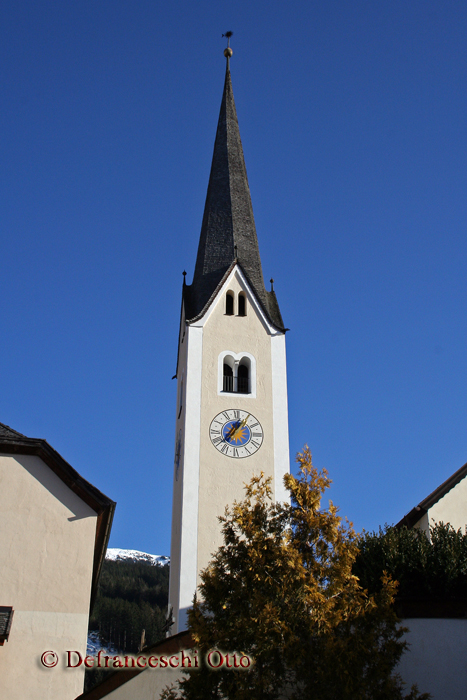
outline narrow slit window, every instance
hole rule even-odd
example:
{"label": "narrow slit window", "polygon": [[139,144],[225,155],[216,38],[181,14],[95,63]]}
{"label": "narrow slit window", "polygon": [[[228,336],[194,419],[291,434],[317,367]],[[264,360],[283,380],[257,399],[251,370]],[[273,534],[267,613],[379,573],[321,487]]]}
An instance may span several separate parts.
{"label": "narrow slit window", "polygon": [[226,315],[233,315],[234,313],[234,298],[233,293],[229,292],[227,292],[226,297],[226,312],[225,310]]}
{"label": "narrow slit window", "polygon": [[239,294],[238,301],[238,315],[241,316],[246,316],[246,298],[244,293],[243,292]]}

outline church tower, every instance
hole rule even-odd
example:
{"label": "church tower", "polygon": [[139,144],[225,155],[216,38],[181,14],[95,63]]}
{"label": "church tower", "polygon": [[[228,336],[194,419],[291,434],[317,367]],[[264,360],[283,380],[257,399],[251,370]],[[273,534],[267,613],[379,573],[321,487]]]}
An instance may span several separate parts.
{"label": "church tower", "polygon": [[273,479],[272,485],[275,501],[288,499],[282,478],[289,470],[289,449],[285,341],[285,330],[275,293],[265,289],[249,188],[232,89],[229,62],[232,51],[228,48],[224,51],[227,61],[225,81],[196,263],[192,284],[183,286],[177,369],[176,434],[169,603],[174,616],[173,634],[186,629],[186,615],[199,581],[199,572],[206,567],[222,540],[218,516],[223,515],[225,507],[244,497],[244,484],[262,471]]}

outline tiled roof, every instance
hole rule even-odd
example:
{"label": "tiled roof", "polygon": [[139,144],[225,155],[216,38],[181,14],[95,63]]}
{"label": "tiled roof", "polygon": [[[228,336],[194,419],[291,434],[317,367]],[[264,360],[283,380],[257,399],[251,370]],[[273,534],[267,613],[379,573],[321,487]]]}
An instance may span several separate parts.
{"label": "tiled roof", "polygon": [[188,321],[201,315],[228,269],[235,260],[239,263],[266,314],[274,325],[283,330],[283,323],[275,295],[266,292],[263,277],[257,237],[249,188],[232,87],[228,62],[217,130],[209,182],[194,275],[192,284],[183,286],[186,315]]}

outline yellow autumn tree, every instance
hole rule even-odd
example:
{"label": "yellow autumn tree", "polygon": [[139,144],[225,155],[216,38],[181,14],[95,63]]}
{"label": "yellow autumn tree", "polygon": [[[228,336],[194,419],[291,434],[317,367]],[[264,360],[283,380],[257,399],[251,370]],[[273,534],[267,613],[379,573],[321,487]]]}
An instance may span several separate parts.
{"label": "yellow autumn tree", "polygon": [[326,510],[321,507],[322,496],[330,484],[326,471],[319,473],[313,466],[309,448],[297,455],[299,476],[285,475],[285,484],[290,494],[290,504],[273,504],[269,478],[254,477],[246,488],[245,499],[229,508],[221,519],[224,542],[207,568],[202,572],[200,589],[189,615],[189,627],[202,658],[213,648],[229,654],[230,661],[244,654],[254,659],[252,667],[246,670],[222,667],[215,672],[207,666],[192,672],[174,688],[166,692],[166,698],[252,700],[275,700],[279,698],[326,700],[420,700],[430,696],[418,694],[416,687],[404,695],[403,684],[393,671],[406,647],[392,605],[397,585],[385,575],[379,596],[369,596],[351,571],[358,551],[358,538],[350,525],[344,522],[331,502]]}

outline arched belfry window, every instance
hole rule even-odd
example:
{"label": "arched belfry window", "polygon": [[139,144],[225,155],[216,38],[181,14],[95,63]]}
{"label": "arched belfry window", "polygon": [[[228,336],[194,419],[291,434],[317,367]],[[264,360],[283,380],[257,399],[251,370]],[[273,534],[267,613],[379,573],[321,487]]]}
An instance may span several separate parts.
{"label": "arched belfry window", "polygon": [[245,295],[242,291],[238,296],[238,316],[246,316],[246,297]]}
{"label": "arched belfry window", "polygon": [[223,391],[230,393],[234,391],[234,376],[233,369],[228,362],[224,361],[223,368]]}
{"label": "arched belfry window", "polygon": [[256,359],[249,353],[234,353],[230,351],[220,353],[218,359],[218,394],[235,394],[240,393],[252,398],[256,398]]}
{"label": "arched belfry window", "polygon": [[232,292],[227,292],[226,297],[226,302],[225,311],[226,315],[233,315],[234,313],[234,296]]}
{"label": "arched belfry window", "polygon": [[248,358],[243,358],[240,362],[238,367],[237,378],[237,393],[249,393],[249,362]]}

